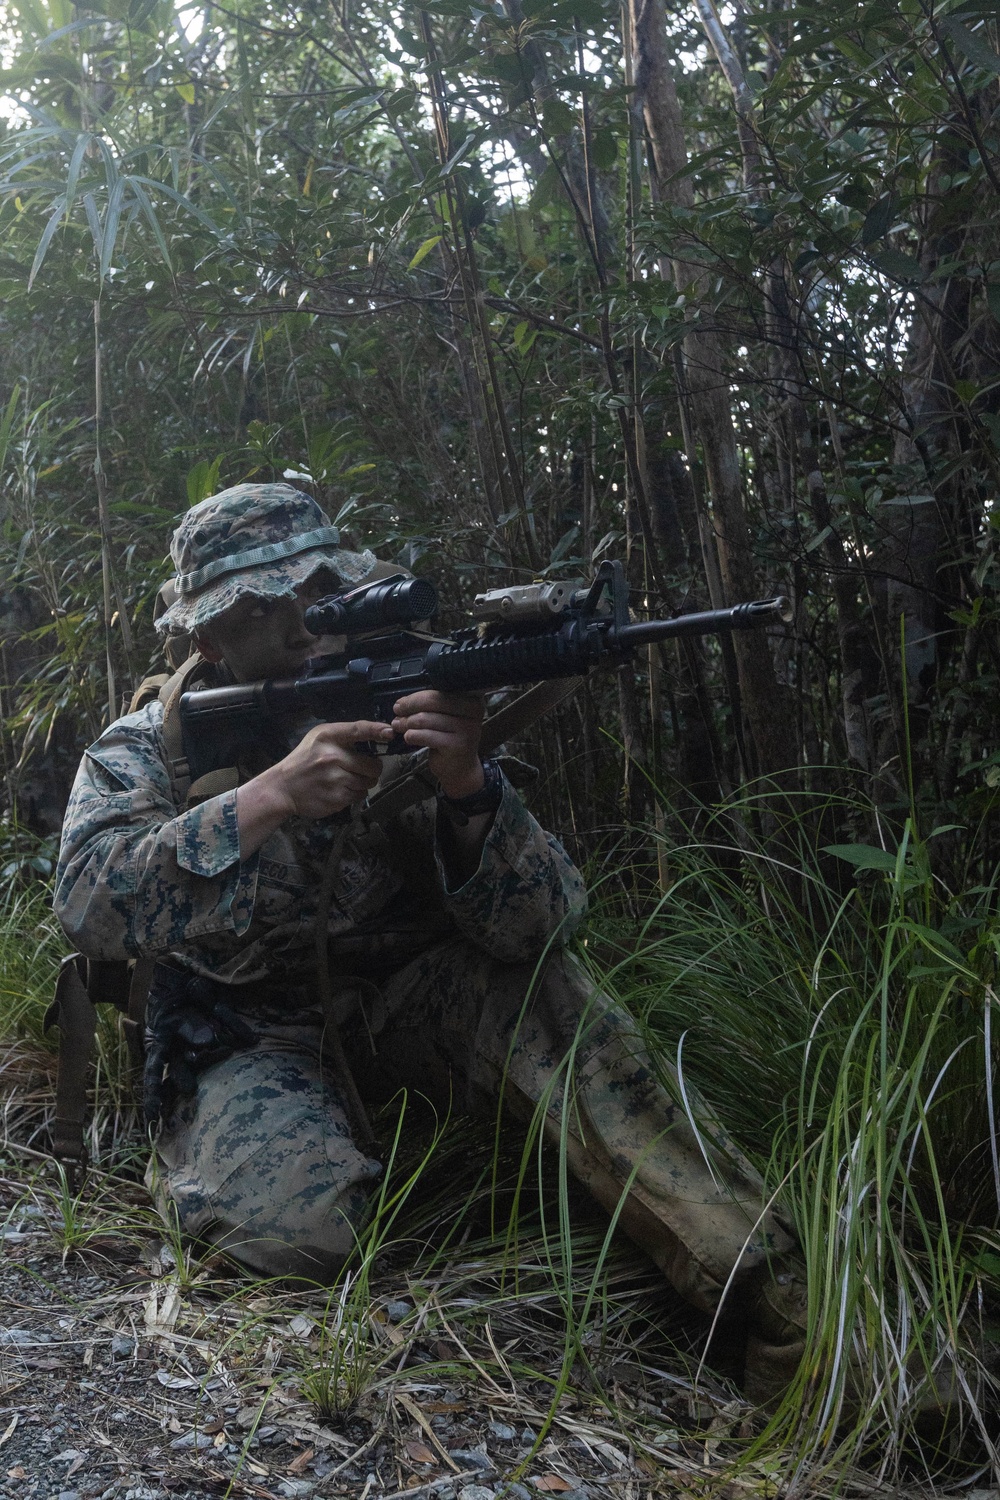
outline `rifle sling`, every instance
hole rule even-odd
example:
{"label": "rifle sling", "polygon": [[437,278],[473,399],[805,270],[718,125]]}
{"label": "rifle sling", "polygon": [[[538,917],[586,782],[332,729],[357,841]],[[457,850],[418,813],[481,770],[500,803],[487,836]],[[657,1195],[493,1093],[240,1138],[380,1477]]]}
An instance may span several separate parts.
{"label": "rifle sling", "polygon": [[585,679],[581,676],[567,678],[558,678],[538,683],[510,703],[503,706],[484,723],[481,739],[483,753],[490,755],[505,742],[516,737],[574,692]]}

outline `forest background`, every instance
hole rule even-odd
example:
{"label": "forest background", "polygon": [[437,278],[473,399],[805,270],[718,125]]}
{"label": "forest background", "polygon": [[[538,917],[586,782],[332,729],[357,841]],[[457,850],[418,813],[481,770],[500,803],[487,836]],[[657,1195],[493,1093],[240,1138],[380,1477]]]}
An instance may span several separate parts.
{"label": "forest background", "polygon": [[882,1463],[896,1464],[923,1385],[957,1361],[973,1447],[997,1464],[990,1411],[1000,1255],[992,1013],[998,933],[1000,397],[1000,58],[994,9],[976,0],[715,4],[710,0],[393,0],[176,6],[171,0],[117,0],[101,9],[57,0],[21,0],[3,10],[0,187],[3,858],[11,889],[44,890],[62,809],[80,753],[158,659],[151,619],[169,532],[184,508],[229,483],[287,478],[316,495],[348,537],[437,580],[453,626],[477,590],[505,582],[586,576],[603,557],[625,560],[635,613],[656,616],[786,592],[795,621],[759,634],[665,647],[575,693],[526,746],[543,773],[531,803],[589,869],[599,898],[586,956],[642,1021],[658,1056],[679,1055],[796,1217],[811,1269],[816,1362],[802,1374],[788,1432],[811,1410],[825,1452],[853,1341],[872,1384],[859,1448],[894,1434]]}

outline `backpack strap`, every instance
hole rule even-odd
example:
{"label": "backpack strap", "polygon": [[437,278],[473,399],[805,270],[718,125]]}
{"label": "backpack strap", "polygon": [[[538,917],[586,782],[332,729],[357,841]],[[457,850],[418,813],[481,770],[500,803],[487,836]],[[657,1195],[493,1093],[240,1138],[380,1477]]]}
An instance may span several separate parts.
{"label": "backpack strap", "polygon": [[163,687],[170,679],[171,674],[165,673],[149,675],[142,681],[132,696],[129,706],[128,713],[134,713],[159,697],[160,692]]}
{"label": "backpack strap", "polygon": [[196,651],[180,668],[163,682],[157,693],[164,709],[162,731],[167,760],[167,767],[174,804],[179,810],[185,807],[192,780],[189,764],[184,753],[180,706],[181,695],[192,688],[200,671],[210,671],[210,665]]}
{"label": "backpack strap", "polygon": [[[144,965],[126,960],[88,960],[76,952],[62,960],[52,1001],[45,1014],[43,1028],[46,1033],[54,1024],[60,1028],[55,1113],[51,1129],[51,1153],[69,1169],[77,1173],[87,1165],[84,1136],[88,1107],[89,1072],[94,1050],[98,1004],[106,1003],[131,1016],[133,994],[136,990],[136,971]],[[141,1064],[141,1051],[135,1052],[136,1029],[129,1020],[124,1021],[132,1062]],[[138,1028],[140,1048],[142,1029]]]}
{"label": "backpack strap", "polygon": [[54,998],[45,1015],[43,1026],[46,1033],[54,1023],[59,1026],[59,1049],[55,1115],[51,1129],[52,1154],[70,1170],[78,1171],[86,1165],[84,1129],[87,1112],[87,1092],[89,1069],[96,1032],[96,1011],[84,980],[87,960],[75,952],[63,960],[59,971]]}

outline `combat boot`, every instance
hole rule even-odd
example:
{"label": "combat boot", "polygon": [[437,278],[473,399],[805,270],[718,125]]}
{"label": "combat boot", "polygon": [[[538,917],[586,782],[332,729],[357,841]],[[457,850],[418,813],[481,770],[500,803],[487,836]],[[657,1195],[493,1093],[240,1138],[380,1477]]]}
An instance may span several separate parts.
{"label": "combat boot", "polygon": [[747,1314],[748,1329],[743,1392],[753,1404],[766,1409],[773,1408],[793,1381],[806,1350],[808,1299],[805,1265],[791,1256],[769,1266],[749,1302]]}
{"label": "combat boot", "polygon": [[[748,1310],[748,1333],[745,1359],[744,1392],[748,1400],[765,1411],[773,1412],[795,1377],[807,1348],[808,1298],[805,1265],[796,1258],[789,1257],[773,1263],[750,1299]],[[959,1410],[960,1384],[953,1358],[942,1358],[933,1371],[926,1371],[916,1351],[907,1360],[908,1407],[910,1417],[940,1433],[950,1426]],[[847,1355],[841,1410],[843,1420],[854,1419],[872,1398],[856,1350]]]}

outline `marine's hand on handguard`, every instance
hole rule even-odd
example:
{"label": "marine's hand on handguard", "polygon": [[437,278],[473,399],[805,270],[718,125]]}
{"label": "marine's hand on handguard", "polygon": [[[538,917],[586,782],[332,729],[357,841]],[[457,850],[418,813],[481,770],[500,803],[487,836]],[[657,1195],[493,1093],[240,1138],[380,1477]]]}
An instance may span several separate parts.
{"label": "marine's hand on handguard", "polygon": [[428,768],[439,781],[442,792],[450,798],[461,799],[483,788],[484,776],[479,750],[484,711],[484,700],[477,694],[453,693],[425,690],[400,698],[394,706],[393,732],[402,736],[410,750],[428,748]]}

